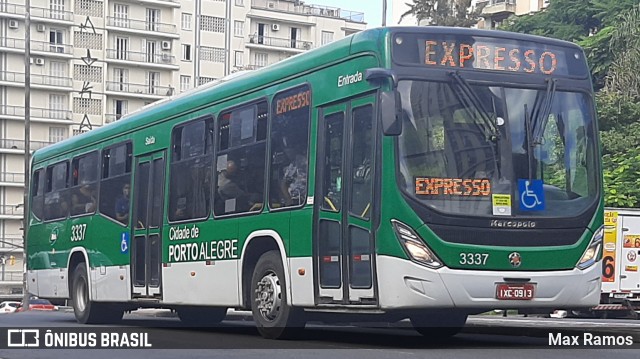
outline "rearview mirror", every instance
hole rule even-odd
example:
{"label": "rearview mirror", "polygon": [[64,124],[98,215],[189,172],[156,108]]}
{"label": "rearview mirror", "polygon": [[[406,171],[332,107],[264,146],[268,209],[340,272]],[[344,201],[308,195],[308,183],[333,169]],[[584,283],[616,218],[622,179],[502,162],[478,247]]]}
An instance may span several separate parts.
{"label": "rearview mirror", "polygon": [[380,97],[380,107],[382,127],[384,135],[391,136],[399,136],[402,132],[402,120],[401,113],[402,115],[401,101],[399,93],[395,91],[389,91],[381,92]]}
{"label": "rearview mirror", "polygon": [[[391,136],[397,136],[401,134],[402,130],[402,110],[401,97],[397,90],[398,80],[395,74],[392,70],[383,68],[374,68],[365,70],[365,77],[368,82],[382,82],[379,104],[382,125],[384,135]],[[385,86],[384,81],[389,81],[389,85]]]}

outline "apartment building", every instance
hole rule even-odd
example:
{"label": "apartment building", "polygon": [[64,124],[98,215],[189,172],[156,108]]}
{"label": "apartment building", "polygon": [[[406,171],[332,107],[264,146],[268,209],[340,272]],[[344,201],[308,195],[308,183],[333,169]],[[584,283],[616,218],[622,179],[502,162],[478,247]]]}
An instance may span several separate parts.
{"label": "apartment building", "polygon": [[[496,29],[504,20],[513,15],[522,15],[542,10],[549,5],[549,0],[473,0],[471,6],[479,6],[484,5],[482,13],[483,19],[478,23],[477,28],[484,29]],[[407,25],[414,26],[419,24],[416,16],[408,15],[401,19],[402,15],[411,9],[407,4],[408,0],[392,0],[392,6],[391,4],[393,24]],[[421,20],[419,25],[427,25],[428,20]]]}
{"label": "apartment building", "polygon": [[[117,120],[124,115],[151,103],[240,70],[259,68],[352,34],[366,28],[363,13],[291,0],[31,0],[30,18],[31,80],[31,150],[36,149]],[[24,100],[25,0],[0,0],[0,299],[20,296],[22,292],[23,264],[22,257],[22,232],[24,164]]]}
{"label": "apartment building", "polygon": [[496,29],[504,20],[513,15],[523,15],[540,11],[548,6],[550,0],[476,0],[477,5],[485,4],[482,13],[483,19],[478,23],[478,28],[483,29]]}

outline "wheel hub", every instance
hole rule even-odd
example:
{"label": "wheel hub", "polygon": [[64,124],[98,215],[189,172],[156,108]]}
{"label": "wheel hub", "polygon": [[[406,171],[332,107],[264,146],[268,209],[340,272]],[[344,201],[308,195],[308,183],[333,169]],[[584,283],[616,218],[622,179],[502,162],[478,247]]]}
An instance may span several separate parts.
{"label": "wheel hub", "polygon": [[255,299],[260,315],[265,319],[272,322],[277,316],[281,307],[281,287],[277,275],[271,271],[263,276],[263,278],[257,283],[256,294],[256,299]]}

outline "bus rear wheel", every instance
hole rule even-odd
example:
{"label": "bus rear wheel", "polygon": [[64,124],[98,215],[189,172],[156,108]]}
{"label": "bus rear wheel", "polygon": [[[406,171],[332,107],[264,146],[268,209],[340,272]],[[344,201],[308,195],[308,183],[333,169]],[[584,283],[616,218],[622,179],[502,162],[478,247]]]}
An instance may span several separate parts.
{"label": "bus rear wheel", "polygon": [[467,318],[467,314],[457,312],[445,311],[437,311],[439,312],[418,313],[411,315],[410,318],[412,325],[416,331],[425,337],[431,339],[440,339],[452,337],[460,332],[466,323]]}
{"label": "bus rear wheel", "polygon": [[263,254],[258,261],[254,270],[251,283],[251,306],[253,317],[259,332],[265,339],[289,339],[300,333],[305,324],[302,310],[288,305],[287,290],[284,272],[280,255],[278,251],[274,250]]}
{"label": "bus rear wheel", "polygon": [[193,326],[210,326],[222,322],[226,316],[227,312],[227,308],[220,308],[204,307],[191,306],[187,307],[181,307],[176,309],[181,322]]}
{"label": "bus rear wheel", "polygon": [[79,323],[86,324],[115,323],[120,321],[124,313],[123,309],[118,307],[114,304],[98,303],[90,300],[89,285],[86,263],[80,263],[75,268],[73,274],[71,298],[73,299],[73,308],[76,319]]}

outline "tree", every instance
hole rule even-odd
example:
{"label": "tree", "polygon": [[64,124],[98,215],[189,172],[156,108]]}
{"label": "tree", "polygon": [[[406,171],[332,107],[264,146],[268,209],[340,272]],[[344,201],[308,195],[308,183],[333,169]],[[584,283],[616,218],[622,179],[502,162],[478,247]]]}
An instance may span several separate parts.
{"label": "tree", "polygon": [[424,20],[428,21],[429,25],[466,27],[470,27],[477,24],[481,17],[481,13],[484,5],[473,7],[471,6],[472,0],[413,0],[413,3],[406,3],[410,8],[408,11],[401,15],[399,24],[406,15],[413,15],[420,21]]}
{"label": "tree", "polygon": [[613,92],[620,95],[624,101],[640,101],[640,74],[637,69],[640,69],[640,4],[632,9],[621,14],[619,18],[619,25],[612,31],[610,47],[614,49],[613,54],[613,60],[607,75],[606,82],[605,91],[609,92]]}
{"label": "tree", "polygon": [[626,208],[637,208],[640,204],[640,200],[637,189],[640,187],[640,148],[636,147],[626,151],[624,156],[617,154],[603,155],[603,172],[605,184],[605,191],[604,196],[606,206]]}
{"label": "tree", "polygon": [[[501,27],[503,30],[547,36],[569,41],[575,41],[587,36],[600,26],[600,21],[595,17],[599,12],[589,3],[593,0],[584,1],[566,0],[553,0],[545,10],[532,14],[520,16],[511,16]],[[619,0],[599,0],[602,1],[621,1]]]}
{"label": "tree", "polygon": [[[601,131],[618,131],[630,125],[635,124],[640,125],[640,101],[625,101],[620,94],[606,91],[600,91],[596,96],[596,105],[598,112],[598,122]],[[623,131],[623,135],[630,136],[636,133]],[[640,143],[640,135],[637,139]]]}
{"label": "tree", "polygon": [[613,32],[615,31],[615,27],[611,26],[607,26],[596,33],[595,35],[587,37],[578,42],[585,52],[592,76],[594,86],[596,90],[602,89],[605,85],[607,75],[613,59],[613,52],[611,47],[609,46]]}
{"label": "tree", "polygon": [[[537,13],[520,16],[512,16],[499,28],[503,30],[539,35],[578,42],[584,49],[590,64],[595,88],[599,90],[605,86],[605,79],[613,62],[613,50],[617,49],[610,45],[613,36],[623,20],[620,15],[638,6],[638,0],[586,0],[582,1],[568,0],[552,0],[546,9]],[[625,46],[617,50],[626,48]]]}

